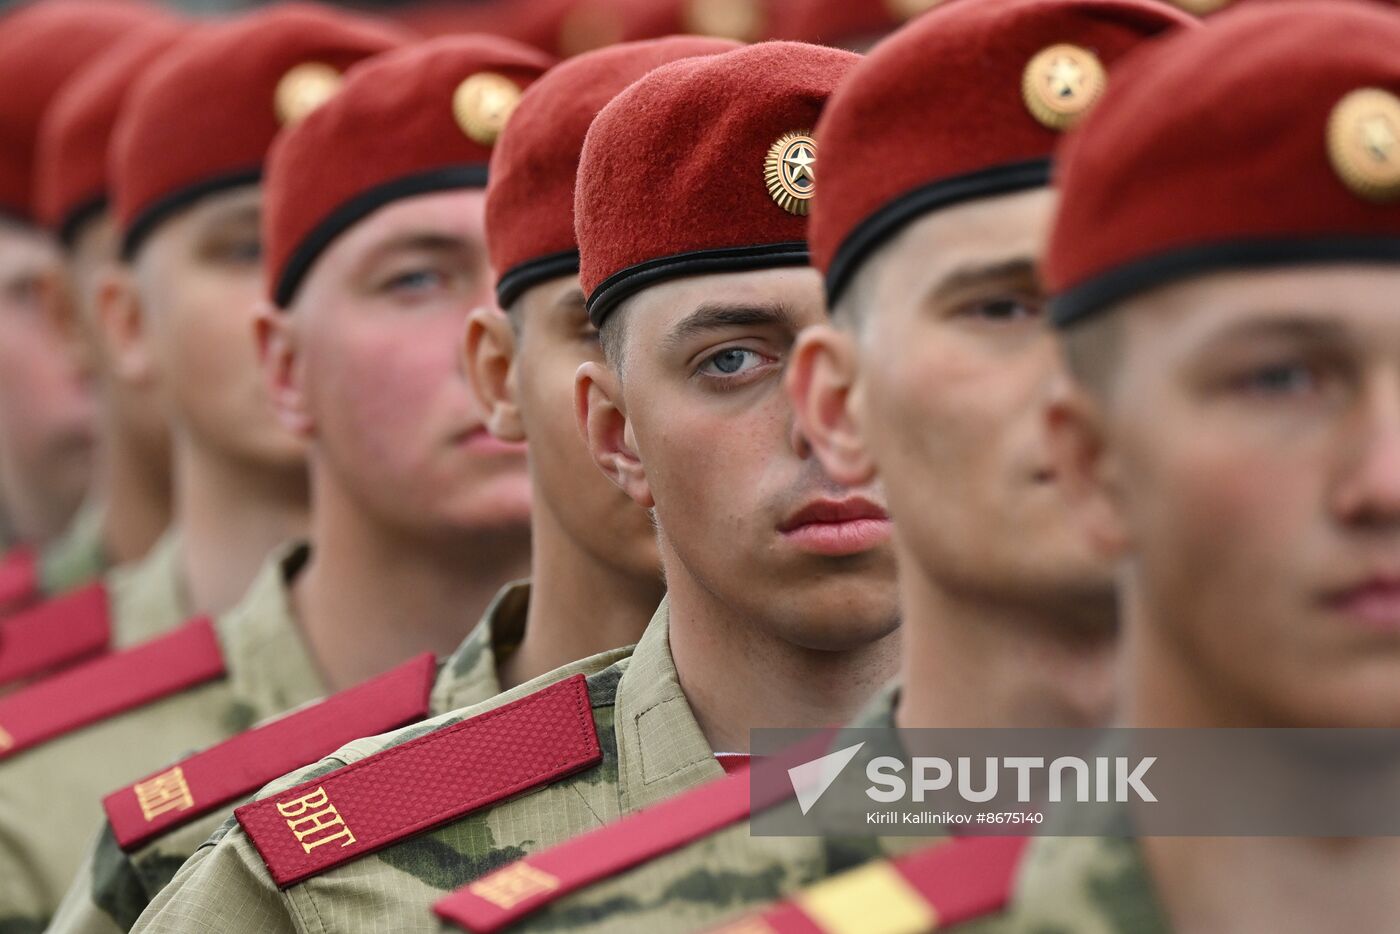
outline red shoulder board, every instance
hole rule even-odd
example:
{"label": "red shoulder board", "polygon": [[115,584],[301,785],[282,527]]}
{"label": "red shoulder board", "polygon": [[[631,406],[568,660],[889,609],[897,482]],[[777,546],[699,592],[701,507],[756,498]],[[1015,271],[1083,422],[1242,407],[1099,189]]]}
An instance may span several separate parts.
{"label": "red shoulder board", "polygon": [[201,617],[168,634],[129,649],[87,662],[0,698],[0,760],[72,731],[222,676],[225,666],[211,620]]}
{"label": "red shoulder board", "polygon": [[751,810],[749,770],[741,769],[490,873],[436,902],[433,910],[440,917],[467,930],[491,934],[563,896],[673,850],[710,833],[746,818]]}
{"label": "red shoulder board", "polygon": [[52,599],[0,621],[0,685],[30,678],[66,667],[104,653],[108,648],[111,636],[108,592],[101,583],[93,583]]}
{"label": "red shoulder board", "polygon": [[0,613],[11,613],[30,606],[41,597],[37,554],[27,546],[15,546],[0,557]]}
{"label": "red shoulder board", "polygon": [[870,930],[872,919],[880,919],[882,931],[929,932],[987,916],[1006,907],[1027,837],[964,837],[937,844],[893,861],[878,860],[824,880],[774,906],[713,929],[712,934],[854,934]]}
{"label": "red shoulder board", "polygon": [[325,776],[236,809],[235,815],[261,855],[277,885],[283,888],[520,793],[597,764],[602,759],[584,675],[576,675],[508,704],[377,753]]}
{"label": "red shoulder board", "polygon": [[[785,774],[777,768],[751,776],[746,756],[742,762],[721,763],[726,775],[528,857],[478,879],[436,902],[433,910],[441,918],[469,931],[491,934],[569,894],[675,850],[790,797],[794,788],[784,779],[779,785],[774,777]],[[822,734],[781,754],[784,759],[801,763],[826,747],[827,735]]]}
{"label": "red shoulder board", "polygon": [[355,739],[384,732],[424,719],[429,711],[429,697],[436,670],[434,655],[427,652],[380,676],[236,736],[107,796],[103,804],[119,845],[129,852],[240,797],[253,793],[271,781],[309,762],[314,762]]}

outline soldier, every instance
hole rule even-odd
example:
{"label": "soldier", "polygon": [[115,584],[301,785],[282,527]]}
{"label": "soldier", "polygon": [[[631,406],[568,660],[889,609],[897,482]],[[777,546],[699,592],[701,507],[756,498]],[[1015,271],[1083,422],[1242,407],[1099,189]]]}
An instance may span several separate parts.
{"label": "soldier", "polygon": [[0,270],[4,308],[0,308],[0,498],[14,534],[25,544],[0,564],[0,611],[30,605],[47,592],[41,550],[63,532],[87,488],[92,452],[92,401],[75,360],[69,355],[54,325],[68,297],[55,244],[37,222],[35,149],[42,117],[64,82],[126,33],[151,21],[153,13],[140,7],[114,4],[95,6],[51,0],[10,12],[0,20],[0,79],[9,90],[0,108]]}
{"label": "soldier", "polygon": [[[1393,52],[1400,38],[1395,11],[1361,3],[1244,3],[1124,67],[1095,113],[1065,148],[1045,273],[1074,384],[1050,411],[1056,463],[1074,497],[1081,527],[1124,567],[1126,725],[1136,727],[1395,727],[1400,724],[1400,628],[1395,571],[1400,535],[1400,335],[1393,302],[1400,279],[1400,71]],[[1047,837],[1033,841],[1015,893],[1018,927],[1030,931],[1394,930],[1400,907],[1392,879],[1400,859],[1393,841],[1373,839]]]}
{"label": "soldier", "polygon": [[[292,930],[435,929],[428,907],[441,893],[522,855],[721,775],[715,752],[745,752],[748,727],[769,723],[823,724],[850,717],[891,672],[896,624],[885,518],[875,489],[846,490],[824,476],[797,433],[780,383],[781,363],[798,329],[824,316],[818,281],[806,264],[803,209],[812,191],[805,137],[835,83],[858,59],[849,53],[775,42],[661,66],[618,95],[593,121],[581,157],[575,206],[582,283],[609,362],[580,368],[578,394],[593,456],[632,499],[654,511],[669,593],[631,657],[591,677],[573,676],[503,705],[473,708],[390,737],[365,740],[274,784],[201,848],[152,904],[134,931]],[[769,193],[764,165],[790,168],[788,185]]]}
{"label": "soldier", "polygon": [[[115,364],[116,336],[106,331],[95,312],[97,290],[117,260],[116,234],[108,203],[106,146],[128,88],[183,32],[175,23],[162,20],[150,24],[119,43],[65,85],[45,119],[40,136],[38,213],[65,246],[69,281],[75,295],[62,324],[71,347],[96,380],[98,457],[87,501],[65,534],[45,549],[39,564],[39,589],[48,594],[64,593],[97,577],[111,566],[131,566],[151,548],[171,521],[169,431],[159,402],[157,381],[142,373],[132,379]],[[0,621],[0,683],[29,679],[71,665],[107,648],[110,627],[103,626],[109,583],[118,591],[129,589],[134,575],[121,572],[86,588],[86,592],[55,598],[37,608]],[[74,638],[87,618],[96,623],[87,638]],[[168,600],[166,618],[178,609]]]}
{"label": "soldier", "polygon": [[[251,326],[260,286],[259,187],[260,162],[278,128],[279,85],[283,120],[298,116],[331,90],[323,80],[315,89],[281,81],[300,64],[337,69],[401,42],[400,33],[370,21],[306,7],[282,7],[192,35],[171,51],[138,83],[113,135],[115,204],[129,266],[103,292],[104,314],[123,315],[133,338],[125,365],[156,370],[174,423],[176,535],[138,566],[133,584],[112,586],[112,640],[130,648],[37,683],[0,701],[0,919],[43,924],[71,880],[99,815],[98,797],[117,781],[135,779],[187,749],[199,747],[324,693],[323,681],[291,619],[286,587],[305,562],[304,548],[277,553],[240,604],[234,605],[272,548],[303,528],[307,494],[302,442],[277,424],[259,376]],[[192,608],[218,616],[178,625]],[[105,597],[98,593],[92,613],[105,619]]]}
{"label": "soldier", "polygon": [[117,236],[110,209],[106,154],[111,133],[130,87],[187,29],[174,20],[158,19],[122,40],[67,82],[46,113],[40,129],[37,155],[37,208],[40,219],[62,244],[73,300],[64,306],[69,315],[60,323],[70,346],[92,378],[97,402],[96,435],[97,447],[92,486],[83,507],[63,538],[47,549],[41,574],[45,593],[60,593],[98,576],[104,569],[141,559],[170,522],[169,432],[152,383],[136,384],[124,380],[114,364],[113,345],[96,314],[97,291],[103,278],[118,259]]}
{"label": "soldier", "polygon": [[[489,426],[502,441],[531,440],[533,581],[509,586],[438,677],[427,708],[432,715],[473,704],[575,660],[586,660],[551,675],[600,670],[635,640],[663,595],[653,530],[644,511],[627,500],[593,468],[572,416],[573,374],[581,362],[601,356],[579,292],[571,207],[575,166],[589,120],[613,93],[657,65],[690,54],[728,50],[732,45],[708,40],[676,39],[615,47],[559,67],[497,113],[510,116],[510,132],[492,147],[486,218],[493,266],[504,271],[497,294],[510,311],[510,321],[493,307],[472,314],[468,354],[492,412]],[[275,152],[269,165],[268,238],[274,255],[295,254],[280,218],[298,212],[308,180],[320,172],[324,153],[354,154],[359,177],[341,193],[347,201],[381,189],[392,199],[338,235],[300,276],[285,323],[304,322],[305,380],[313,384],[328,359],[325,343],[374,306],[353,295],[326,294],[328,282],[348,291],[362,270],[344,257],[374,256],[386,245],[467,224],[456,236],[469,246],[471,299],[480,301],[485,257],[479,242],[485,145],[466,133],[490,140],[496,132],[475,107],[453,113],[456,88],[481,84],[482,75],[529,77],[520,67],[506,68],[513,45],[477,38],[431,43],[363,65],[332,101],[293,130]],[[259,767],[243,769],[243,786],[217,786],[227,803],[160,817],[161,827],[123,817],[131,791],[107,798],[112,825],[49,928],[56,932],[125,930],[175,870],[230,813],[278,758],[264,748],[299,720],[322,716],[366,688],[357,688],[181,762],[187,777],[236,746]],[[363,360],[359,383],[385,393],[431,375],[445,393],[461,393],[451,373],[455,335],[420,334],[407,327],[395,343],[420,354],[361,353],[330,369],[344,392],[308,392],[307,401],[337,407],[356,393],[350,363]],[[346,739],[377,732],[378,722],[344,714],[312,743],[297,744],[305,762],[332,752]],[[322,419],[321,436],[346,422],[375,444],[389,445],[393,431],[374,419]],[[420,300],[453,281],[443,269],[414,283]],[[440,194],[416,191],[421,184],[427,166],[446,189]],[[389,145],[401,156],[392,164],[371,156],[367,148]],[[332,544],[320,535],[308,579]],[[401,356],[416,364],[400,372],[380,362]],[[190,792],[202,802],[212,798],[207,781]],[[417,358],[435,348],[430,374]],[[440,168],[449,152],[458,162]]]}
{"label": "soldier", "polygon": [[[1110,563],[1075,536],[1041,425],[1050,387],[1063,375],[1035,273],[1051,211],[1050,156],[1063,128],[1095,101],[1107,67],[1145,42],[1192,20],[1152,0],[992,0],[947,6],[910,23],[853,70],[825,110],[816,134],[822,188],[812,207],[813,263],[824,272],[835,325],[814,324],[800,336],[787,371],[800,423],[832,478],[853,485],[882,481],[896,525],[905,642],[898,687],[883,693],[854,723],[862,727],[1068,727],[1101,724],[1111,714],[1117,625]],[[635,853],[631,862],[570,859],[563,847],[526,860],[527,867],[561,875],[559,894],[504,914],[481,895],[491,876],[444,903],[443,913],[473,930],[700,931],[745,907],[771,900],[883,852],[895,853],[928,843],[918,836],[856,841],[752,836],[745,798],[725,822],[702,829],[675,820],[685,796],[660,811],[564,845],[579,852]],[[723,790],[700,788],[689,809],[719,811]],[[1061,56],[1084,76],[1061,94]]]}

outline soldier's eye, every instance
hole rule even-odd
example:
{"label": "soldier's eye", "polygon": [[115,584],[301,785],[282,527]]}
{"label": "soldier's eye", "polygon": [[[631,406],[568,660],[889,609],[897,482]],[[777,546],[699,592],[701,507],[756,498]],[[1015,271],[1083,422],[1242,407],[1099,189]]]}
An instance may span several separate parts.
{"label": "soldier's eye", "polygon": [[994,322],[1010,322],[1034,319],[1041,316],[1042,306],[1040,302],[1018,296],[1007,296],[974,302],[964,307],[963,314],[982,320]]}
{"label": "soldier's eye", "polygon": [[1238,388],[1253,395],[1273,397],[1295,396],[1318,391],[1324,377],[1318,368],[1295,362],[1289,362],[1260,366],[1243,375],[1236,383]]}
{"label": "soldier's eye", "polygon": [[742,374],[764,363],[766,358],[754,351],[744,348],[732,347],[721,350],[710,356],[702,363],[700,370],[702,374],[721,377],[729,377]]}

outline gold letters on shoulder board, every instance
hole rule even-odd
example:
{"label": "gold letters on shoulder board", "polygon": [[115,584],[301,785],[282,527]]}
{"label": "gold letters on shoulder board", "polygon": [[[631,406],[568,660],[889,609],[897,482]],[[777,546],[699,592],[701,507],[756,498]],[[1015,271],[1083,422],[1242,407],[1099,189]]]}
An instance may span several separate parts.
{"label": "gold letters on shoulder board", "polygon": [[306,62],[292,68],[279,80],[274,93],[274,108],[280,122],[284,125],[291,125],[300,121],[332,97],[339,90],[342,80],[340,72],[325,63]]}
{"label": "gold letters on shoulder board", "polygon": [[1023,72],[1022,91],[1025,104],[1033,117],[1043,125],[1053,130],[1066,130],[1101,97],[1107,82],[1106,73],[1096,54],[1073,44],[1057,44],[1044,49],[1031,59]]}
{"label": "gold letters on shoulder board", "polygon": [[1366,200],[1379,203],[1392,201],[1400,196],[1400,99],[1388,91],[1376,88],[1363,88],[1347,93],[1333,109],[1328,123],[1327,146],[1331,164],[1343,183],[1354,193]]}
{"label": "gold letters on shoulder board", "polygon": [[815,189],[816,144],[810,131],[794,131],[782,135],[770,148],[765,161],[764,175],[768,191],[773,200],[788,213],[801,216],[806,215]]}
{"label": "gold letters on shoulder board", "polygon": [[493,146],[523,94],[518,85],[504,76],[491,72],[478,72],[463,80],[454,93],[452,103],[453,112],[458,125],[469,138],[483,146]]}

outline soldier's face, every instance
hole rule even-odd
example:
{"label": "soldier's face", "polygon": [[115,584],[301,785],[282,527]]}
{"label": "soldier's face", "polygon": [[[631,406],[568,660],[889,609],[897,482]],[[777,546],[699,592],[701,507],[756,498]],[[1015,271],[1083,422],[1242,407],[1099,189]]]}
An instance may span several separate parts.
{"label": "soldier's face", "polygon": [[568,537],[604,565],[615,567],[628,576],[660,578],[656,536],[649,515],[596,469],[574,417],[574,375],[583,363],[604,361],[596,329],[589,321],[577,276],[567,276],[536,286],[522,295],[513,310],[519,337],[512,341],[507,328],[503,329],[512,359],[508,391],[517,408],[520,435],[529,439],[533,480],[538,494],[536,508],[548,509]]}
{"label": "soldier's face", "polygon": [[54,245],[41,234],[0,222],[0,482],[12,519],[23,536],[53,535],[84,494],[91,466],[93,405],[89,389],[53,324],[53,312],[48,303],[66,301],[60,282],[60,258]]}
{"label": "soldier's face", "polygon": [[859,323],[853,326],[856,368],[851,406],[855,429],[886,489],[906,569],[948,590],[1109,626],[1114,619],[1111,568],[1074,530],[1052,463],[1044,428],[1044,407],[1050,389],[1063,375],[1056,345],[1044,318],[1044,302],[1035,267],[1054,200],[1048,191],[1038,190],[970,203],[934,213],[909,226],[871,261]]}
{"label": "soldier's face", "polygon": [[260,220],[261,189],[250,186],[209,195],[157,227],[135,257],[135,276],[146,332],[176,436],[186,436],[223,455],[262,467],[296,470],[304,465],[304,446],[276,420],[258,365],[253,324],[262,292]]}
{"label": "soldier's face", "polygon": [[847,488],[828,477],[797,429],[781,377],[793,342],[801,328],[826,320],[819,274],[805,268],[694,277],[647,288],[627,304],[622,393],[628,432],[645,473],[646,505],[653,505],[661,532],[663,561],[673,590],[678,569],[745,619],[761,621],[786,640],[809,648],[840,649],[866,644],[893,631],[897,618],[893,555],[883,493],[876,485]]}
{"label": "soldier's face", "polygon": [[453,191],[418,196],[390,203],[340,236],[316,263],[285,318],[296,335],[295,386],[317,456],[317,484],[324,474],[362,508],[393,524],[446,533],[495,527],[521,527],[528,519],[530,492],[523,445],[499,442],[485,430],[484,415],[458,365],[458,350],[469,311],[493,300],[483,229],[483,192]]}
{"label": "soldier's face", "polygon": [[1226,726],[1400,726],[1400,313],[1400,269],[1359,265],[1218,274],[1163,288],[1115,308],[1121,330],[1104,384],[1058,408],[1053,422],[1058,452],[1096,540],[1121,558],[1128,599],[1130,679],[1149,679],[1158,691]]}

